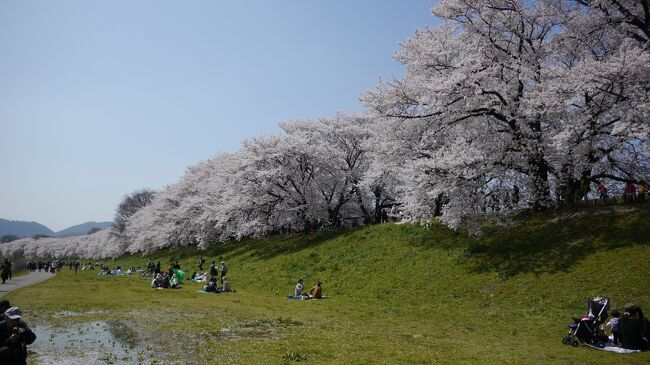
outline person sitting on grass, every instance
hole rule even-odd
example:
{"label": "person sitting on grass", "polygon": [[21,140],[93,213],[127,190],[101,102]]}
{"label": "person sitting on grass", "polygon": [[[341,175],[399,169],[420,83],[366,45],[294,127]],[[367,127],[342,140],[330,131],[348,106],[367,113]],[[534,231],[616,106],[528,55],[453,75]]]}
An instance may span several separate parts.
{"label": "person sitting on grass", "polygon": [[310,294],[309,298],[312,299],[322,299],[322,289],[321,285],[322,283],[321,281],[317,281],[315,285],[310,290]]}
{"label": "person sitting on grass", "polygon": [[632,306],[628,307],[622,318],[618,323],[620,340],[623,348],[635,350],[646,350],[650,349],[650,343],[649,339],[650,335],[650,323],[644,316],[641,308],[633,304]]}
{"label": "person sitting on grass", "polygon": [[170,277],[169,284],[169,288],[175,289],[179,288],[179,281],[176,273],[175,273]]}
{"label": "person sitting on grass", "polygon": [[171,278],[167,272],[164,272],[162,275],[162,283],[161,287],[165,289],[170,287],[170,278]]}
{"label": "person sitting on grass", "polygon": [[303,297],[303,293],[302,293],[304,285],[304,279],[302,278],[300,278],[297,283],[295,287],[294,293],[294,297],[297,298],[301,298]]}
{"label": "person sitting on grass", "polygon": [[203,291],[217,293],[218,291],[216,283],[216,278],[212,279],[210,279],[210,281],[203,287]]}
{"label": "person sitting on grass", "polygon": [[152,279],[151,286],[153,288],[157,288],[162,287],[163,279],[161,274],[159,272],[153,280]]}
{"label": "person sitting on grass", "polygon": [[193,281],[198,282],[202,282],[206,281],[207,275],[207,274],[203,272],[199,272],[194,278]]}
{"label": "person sitting on grass", "polygon": [[618,345],[620,341],[619,337],[619,325],[620,315],[618,310],[616,309],[615,309],[611,311],[612,318],[606,323],[606,327],[610,328],[613,338],[613,344]]}
{"label": "person sitting on grass", "polygon": [[309,299],[308,295],[303,294],[304,283],[304,279],[300,278],[297,283],[294,290],[294,295],[287,296],[291,299]]}

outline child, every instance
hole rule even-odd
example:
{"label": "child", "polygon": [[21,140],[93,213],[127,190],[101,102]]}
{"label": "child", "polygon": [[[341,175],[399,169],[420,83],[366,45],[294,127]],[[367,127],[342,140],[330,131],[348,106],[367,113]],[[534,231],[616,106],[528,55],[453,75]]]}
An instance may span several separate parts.
{"label": "child", "polygon": [[304,278],[300,278],[297,283],[295,288],[294,295],[295,298],[302,298],[303,294],[302,294]]}
{"label": "child", "polygon": [[611,328],[611,330],[613,337],[613,343],[616,345],[620,344],[619,343],[619,317],[620,315],[618,310],[615,309],[611,311],[612,317],[607,323],[607,327]]}

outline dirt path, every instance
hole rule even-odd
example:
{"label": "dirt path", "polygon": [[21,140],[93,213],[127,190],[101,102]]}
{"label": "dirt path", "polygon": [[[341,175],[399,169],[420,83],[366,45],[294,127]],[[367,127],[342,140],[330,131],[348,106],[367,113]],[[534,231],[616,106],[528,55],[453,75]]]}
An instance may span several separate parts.
{"label": "dirt path", "polygon": [[53,276],[53,274],[44,272],[32,272],[23,276],[15,277],[4,284],[0,284],[0,298],[6,294],[12,291],[20,288],[38,283],[46,280]]}

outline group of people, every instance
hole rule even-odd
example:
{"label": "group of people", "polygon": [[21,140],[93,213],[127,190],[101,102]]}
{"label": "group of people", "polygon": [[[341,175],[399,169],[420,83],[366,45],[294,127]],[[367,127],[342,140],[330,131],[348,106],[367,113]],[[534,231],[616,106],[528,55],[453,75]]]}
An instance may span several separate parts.
{"label": "group of people", "polygon": [[203,286],[202,291],[210,293],[236,292],[231,285],[226,276],[223,276],[220,284],[216,277],[210,278],[206,285]]}
{"label": "group of people", "polygon": [[122,270],[121,266],[117,266],[113,269],[112,270],[109,266],[102,264],[100,264],[98,275],[122,275],[126,273]]}
{"label": "group of people", "polygon": [[[640,202],[648,200],[648,188],[646,184],[641,184],[638,186],[631,182],[627,182],[623,191],[623,200],[626,202]],[[595,181],[597,191],[600,199],[609,199],[609,191],[602,181]],[[581,199],[586,200],[588,199],[589,187],[589,183],[581,180],[580,195]]]}
{"label": "group of people", "polygon": [[635,350],[650,350],[650,322],[644,315],[640,307],[635,305],[627,307],[621,318],[619,310],[612,310],[612,318],[606,325],[610,328],[613,338],[614,344],[619,345],[624,348]]}
{"label": "group of people", "polygon": [[[222,260],[218,268],[216,264],[216,261],[212,261],[209,271],[209,278],[207,284],[203,287],[202,291],[207,292],[215,293],[228,292],[235,292],[227,278],[228,267],[223,259]],[[207,274],[203,277],[207,278]]]}
{"label": "group of people", "polygon": [[36,336],[22,319],[22,311],[17,307],[12,307],[7,299],[0,301],[0,364],[5,365],[26,365],[27,353],[27,345],[31,344],[36,340]]}
{"label": "group of people", "polygon": [[323,299],[322,290],[322,282],[318,280],[310,290],[308,294],[304,292],[304,279],[300,278],[297,283],[295,287],[294,294],[287,296],[291,299],[299,299],[303,300],[316,299]]}
{"label": "group of people", "polygon": [[42,271],[54,273],[62,268],[65,264],[65,262],[61,262],[55,260],[51,261],[37,261],[39,262],[30,261],[26,264],[29,271],[34,272],[38,270],[40,272]]}
{"label": "group of people", "polygon": [[[175,289],[180,288],[183,284],[186,276],[185,272],[181,270],[181,266],[177,261],[170,264],[166,272],[156,272],[154,277],[151,282],[151,288],[168,289]],[[147,265],[150,271],[152,266],[149,264]]]}

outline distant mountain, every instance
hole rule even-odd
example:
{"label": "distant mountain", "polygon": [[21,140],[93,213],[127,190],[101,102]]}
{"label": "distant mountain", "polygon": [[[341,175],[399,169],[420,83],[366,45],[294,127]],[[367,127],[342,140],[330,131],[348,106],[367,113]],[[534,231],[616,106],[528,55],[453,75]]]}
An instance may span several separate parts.
{"label": "distant mountain", "polygon": [[36,222],[13,221],[7,220],[0,218],[0,236],[9,235],[14,235],[20,237],[27,237],[39,234],[51,236],[55,236],[55,232],[43,225]]}
{"label": "distant mountain", "polygon": [[81,235],[85,235],[93,228],[105,229],[111,227],[112,222],[88,222],[73,226],[57,232],[54,234],[58,237],[63,237]]}
{"label": "distant mountain", "polygon": [[111,226],[113,222],[88,222],[70,227],[57,232],[53,231],[47,227],[36,222],[12,221],[0,218],[0,237],[7,235],[14,235],[20,237],[31,237],[35,235],[45,235],[55,237],[63,237],[79,235],[85,235],[93,228],[105,229]]}

